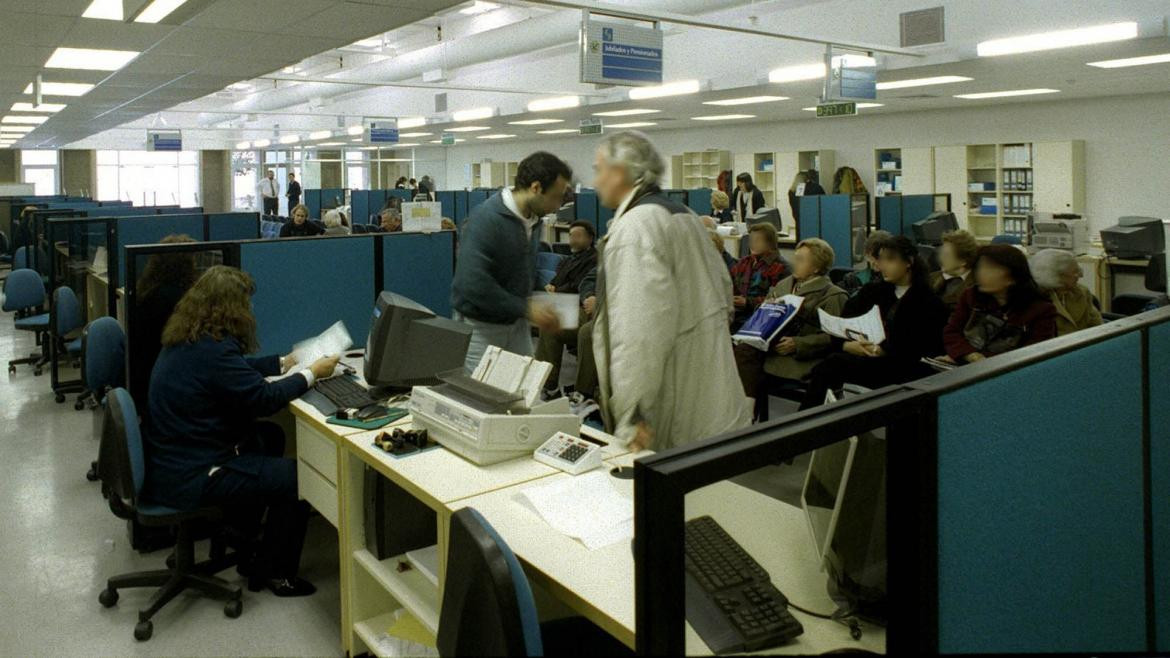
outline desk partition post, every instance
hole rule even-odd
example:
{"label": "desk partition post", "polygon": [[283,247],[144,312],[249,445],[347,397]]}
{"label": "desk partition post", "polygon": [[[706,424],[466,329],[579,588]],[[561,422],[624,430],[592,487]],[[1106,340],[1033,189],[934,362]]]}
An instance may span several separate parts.
{"label": "desk partition post", "polygon": [[1150,369],[1150,327],[1146,326],[1141,330],[1142,338],[1140,346],[1142,409],[1142,445],[1141,450],[1143,490],[1143,527],[1145,586],[1146,633],[1146,651],[1158,652],[1157,581],[1156,577],[1155,558],[1153,495],[1151,406]]}
{"label": "desk partition post", "polygon": [[676,489],[666,475],[638,460],[635,464],[634,500],[635,616],[636,630],[636,652],[640,655],[685,655],[685,589],[683,543],[679,541],[660,544],[653,541],[654,537],[684,537],[685,493]]}

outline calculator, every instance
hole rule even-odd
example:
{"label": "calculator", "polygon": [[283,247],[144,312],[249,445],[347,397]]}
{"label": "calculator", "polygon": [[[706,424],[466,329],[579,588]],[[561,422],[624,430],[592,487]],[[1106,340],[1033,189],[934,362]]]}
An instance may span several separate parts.
{"label": "calculator", "polygon": [[545,464],[575,475],[589,471],[601,465],[601,445],[581,438],[558,432],[550,438],[534,452],[534,459]]}

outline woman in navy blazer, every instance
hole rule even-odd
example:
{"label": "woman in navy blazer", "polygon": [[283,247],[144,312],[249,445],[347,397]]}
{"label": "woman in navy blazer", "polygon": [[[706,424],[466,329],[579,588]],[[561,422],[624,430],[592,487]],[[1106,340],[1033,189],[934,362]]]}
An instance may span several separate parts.
{"label": "woman in navy blazer", "polygon": [[253,536],[261,514],[267,511],[261,542],[241,559],[242,571],[247,573],[252,592],[266,586],[278,596],[302,596],[315,592],[313,585],[297,577],[308,512],[307,504],[298,500],[295,460],[283,458],[284,435],[275,424],[257,422],[306,392],[316,379],[331,375],[338,357],[323,358],[295,374],[270,382],[265,377],[283,374],[296,362],[291,356],[246,357],[256,347],[256,324],[249,301],[255,286],[250,276],[234,267],[216,266],[209,269],[179,301],[162,334],[162,350],[153,369],[149,390],[148,455],[145,494],[150,501],[183,510],[207,506],[227,508],[248,537]]}

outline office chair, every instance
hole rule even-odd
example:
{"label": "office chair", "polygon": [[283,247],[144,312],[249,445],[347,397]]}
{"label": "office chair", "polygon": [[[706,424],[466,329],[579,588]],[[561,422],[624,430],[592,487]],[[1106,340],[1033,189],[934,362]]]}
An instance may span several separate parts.
{"label": "office chair", "polygon": [[[82,334],[82,359],[81,376],[86,388],[78,398],[74,405],[75,410],[82,410],[88,404],[92,407],[104,404],[107,398],[107,392],[116,387],[125,386],[125,335],[119,323],[113,317],[105,316],[95,320],[86,327]],[[92,461],[86,477],[91,482],[98,480],[97,461]]]}
{"label": "office chair", "polygon": [[538,254],[551,253],[553,250],[552,246],[548,242],[540,241],[538,249]]}
{"label": "office chair", "polygon": [[222,544],[213,543],[211,560],[195,563],[194,533],[197,525],[221,520],[222,512],[218,507],[183,511],[147,502],[140,497],[145,475],[145,459],[137,414],[132,398],[124,388],[115,388],[109,394],[103,422],[98,471],[104,486],[109,492],[111,511],[121,518],[133,518],[146,527],[174,527],[177,533],[173,568],[125,574],[110,578],[99,596],[100,604],[107,608],[117,605],[119,588],[158,587],[146,607],[139,610],[139,621],[134,630],[134,637],[140,641],[149,640],[153,632],[152,617],[173,598],[187,589],[196,589],[205,595],[228,599],[223,613],[230,618],[239,617],[242,612],[242,590],[213,575],[236,564],[236,556],[227,554]]}
{"label": "office chair", "polygon": [[835,267],[830,269],[829,274],[830,281],[835,285],[839,285],[847,275],[855,271],[851,268]]}
{"label": "office chair", "polygon": [[44,334],[49,330],[49,313],[41,311],[45,301],[44,283],[38,273],[28,268],[19,268],[13,270],[5,281],[3,311],[15,312],[14,326],[17,330],[34,332],[36,343],[42,347],[41,353],[32,353],[28,358],[9,360],[8,365],[9,374],[15,374],[17,364],[29,364],[33,366],[35,375],[40,375],[44,364],[48,362],[45,349]]}
{"label": "office chair", "polygon": [[24,246],[17,248],[13,254],[12,263],[13,270],[20,269],[29,269],[29,248]]}
{"label": "office chair", "polygon": [[1022,239],[1016,235],[1001,234],[993,237],[990,244],[999,244],[1022,245]]}
{"label": "office chair", "polygon": [[0,263],[12,263],[11,245],[7,236],[3,231],[0,231]]}
{"label": "office chair", "polygon": [[1147,290],[1161,294],[1153,295],[1134,293],[1125,293],[1114,296],[1111,301],[1111,312],[1103,315],[1106,320],[1113,320],[1138,314],[1162,300],[1167,292],[1166,253],[1152,255],[1145,271],[1144,286]]}
{"label": "office chair", "polygon": [[[82,342],[81,335],[84,325],[80,303],[74,291],[66,286],[60,286],[53,293],[50,323],[50,337],[57,351],[58,359],[63,355],[72,362],[76,362],[82,353]],[[66,382],[56,381],[52,386],[58,404],[65,402],[66,393],[81,392],[85,389],[81,379]]]}
{"label": "office chair", "polygon": [[553,655],[592,656],[632,655],[631,650],[581,617],[540,624],[532,592],[521,565],[505,542],[479,512],[472,508],[464,508],[454,513],[450,519],[446,576],[436,645],[441,656],[528,656]]}
{"label": "office chair", "polygon": [[351,228],[351,234],[367,234],[369,231],[369,227],[365,225],[359,224],[354,224]]}

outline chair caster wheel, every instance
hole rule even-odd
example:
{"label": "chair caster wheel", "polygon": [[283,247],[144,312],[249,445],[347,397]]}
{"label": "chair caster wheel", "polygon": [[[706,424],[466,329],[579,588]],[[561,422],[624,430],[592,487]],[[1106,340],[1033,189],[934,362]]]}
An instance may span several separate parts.
{"label": "chair caster wheel", "polygon": [[86,475],[86,479],[91,482],[96,482],[99,478],[97,470],[96,464],[92,464],[90,468],[87,471]]}
{"label": "chair caster wheel", "polygon": [[134,633],[135,639],[139,641],[146,641],[151,638],[153,631],[153,625],[151,621],[147,620],[147,621],[140,622],[135,626]]}
{"label": "chair caster wheel", "polygon": [[118,591],[108,588],[103,590],[99,595],[99,601],[103,607],[109,608],[115,606],[119,598]]}
{"label": "chair caster wheel", "polygon": [[74,409],[80,411],[84,409],[85,405],[84,401],[79,400],[74,403]]}
{"label": "chair caster wheel", "polygon": [[242,613],[242,600],[238,599],[234,599],[227,602],[224,607],[224,615],[230,618],[238,618]]}
{"label": "chair caster wheel", "polygon": [[55,395],[55,402],[59,404],[61,404],[65,402],[66,398],[66,396],[62,394],[59,393]]}

